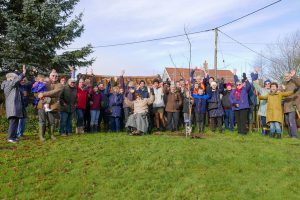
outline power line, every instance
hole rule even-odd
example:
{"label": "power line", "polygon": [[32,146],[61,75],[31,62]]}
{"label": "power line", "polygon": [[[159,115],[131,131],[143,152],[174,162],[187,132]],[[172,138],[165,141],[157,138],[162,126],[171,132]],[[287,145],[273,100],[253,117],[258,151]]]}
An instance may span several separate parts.
{"label": "power line", "polygon": [[[247,14],[236,19],[232,20],[228,22],[218,26],[214,28],[203,30],[192,32],[175,35],[162,37],[149,39],[136,41],[127,42],[111,44],[104,45],[100,45],[92,47],[93,49],[96,48],[104,48],[120,46],[131,45],[149,42],[151,42],[169,39],[181,37],[188,35],[193,35],[212,31],[218,28],[220,28],[228,25],[247,17],[258,12],[276,4],[282,1],[283,0],[278,0],[263,7]],[[81,49],[79,48],[66,48],[69,49]]]}
{"label": "power line", "polygon": [[225,33],[220,30],[218,30],[218,31],[230,39],[237,43],[246,48],[252,52],[272,62],[276,64],[280,65],[282,65],[273,60],[254,50],[242,43],[232,37]]}
{"label": "power line", "polygon": [[276,1],[261,8],[245,15],[236,19],[233,20],[217,27],[215,27],[219,29],[220,28],[228,25],[235,22],[247,17],[260,11],[265,9],[278,3],[282,1],[283,0],[279,0],[277,1]]}

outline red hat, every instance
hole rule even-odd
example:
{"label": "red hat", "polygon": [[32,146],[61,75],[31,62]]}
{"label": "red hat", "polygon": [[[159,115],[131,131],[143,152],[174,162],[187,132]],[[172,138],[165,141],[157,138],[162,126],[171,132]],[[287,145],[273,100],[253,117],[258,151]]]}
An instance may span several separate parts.
{"label": "red hat", "polygon": [[226,89],[229,85],[230,86],[232,87],[232,85],[229,81],[226,85]]}

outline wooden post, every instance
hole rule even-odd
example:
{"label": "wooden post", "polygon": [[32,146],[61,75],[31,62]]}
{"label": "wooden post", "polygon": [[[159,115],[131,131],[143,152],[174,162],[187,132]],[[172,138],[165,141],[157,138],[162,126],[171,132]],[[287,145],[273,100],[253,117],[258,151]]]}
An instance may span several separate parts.
{"label": "wooden post", "polygon": [[215,45],[214,60],[214,64],[215,76],[215,80],[217,80],[217,65],[218,65],[217,61],[218,47],[218,30],[216,27],[215,32]]}

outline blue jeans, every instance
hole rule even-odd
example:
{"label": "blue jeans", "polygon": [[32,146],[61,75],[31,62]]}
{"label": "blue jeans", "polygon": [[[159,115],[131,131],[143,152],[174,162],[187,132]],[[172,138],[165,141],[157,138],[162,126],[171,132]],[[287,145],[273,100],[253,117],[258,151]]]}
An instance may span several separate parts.
{"label": "blue jeans", "polygon": [[225,114],[224,118],[225,126],[226,129],[230,129],[230,131],[233,131],[234,129],[234,111],[231,109],[226,109],[224,110]]}
{"label": "blue jeans", "polygon": [[85,110],[83,109],[76,109],[76,115],[77,121],[76,126],[79,127],[84,127],[84,116]]}
{"label": "blue jeans", "polygon": [[112,133],[113,132],[119,132],[120,130],[120,117],[112,117],[111,115],[110,120],[110,124]]}
{"label": "blue jeans", "polygon": [[62,134],[65,134],[72,133],[72,113],[70,112],[60,112],[60,128],[59,132]]}
{"label": "blue jeans", "polygon": [[[18,124],[17,136],[20,137],[24,135],[25,128],[26,122],[27,121],[26,118],[20,118]],[[27,113],[27,107],[25,108],[26,110]]]}
{"label": "blue jeans", "polygon": [[270,136],[271,136],[276,132],[279,136],[281,133],[281,124],[278,122],[270,122]]}
{"label": "blue jeans", "polygon": [[92,126],[98,125],[98,122],[100,114],[100,110],[90,110],[91,119],[90,124]]}

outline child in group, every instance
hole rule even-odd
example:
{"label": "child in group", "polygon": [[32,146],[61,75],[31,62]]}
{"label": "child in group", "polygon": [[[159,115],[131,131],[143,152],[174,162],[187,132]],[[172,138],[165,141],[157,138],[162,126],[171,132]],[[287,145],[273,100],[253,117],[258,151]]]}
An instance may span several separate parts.
{"label": "child in group", "polygon": [[260,101],[261,100],[267,100],[268,102],[266,119],[267,123],[270,127],[270,137],[274,137],[275,131],[277,134],[277,138],[280,139],[282,130],[281,129],[281,125],[283,121],[282,98],[290,96],[295,92],[291,91],[285,92],[280,92],[278,89],[278,85],[276,82],[272,82],[274,83],[271,83],[271,90],[269,94],[264,96],[259,96]]}
{"label": "child in group", "polygon": [[[43,93],[47,91],[47,85],[50,81],[50,79],[49,78],[42,75],[38,75],[36,78],[36,82],[33,84],[31,92],[38,94],[39,93]],[[49,112],[51,111],[50,106],[51,98],[49,97],[43,97],[43,99],[39,99],[36,95],[34,98],[34,106],[36,107],[38,104],[39,100],[42,100],[44,105],[45,112]]]}
{"label": "child in group", "polygon": [[185,128],[187,133],[190,134],[192,130],[191,128],[192,118],[192,106],[194,102],[193,98],[191,96],[190,91],[186,91],[183,100],[183,108],[182,110],[184,118]]}
{"label": "child in group", "polygon": [[211,97],[207,94],[204,94],[204,89],[201,87],[199,87],[198,92],[198,94],[192,94],[192,96],[194,99],[194,112],[196,120],[196,124],[198,131],[198,133],[204,133],[205,118],[207,110],[207,100]]}

